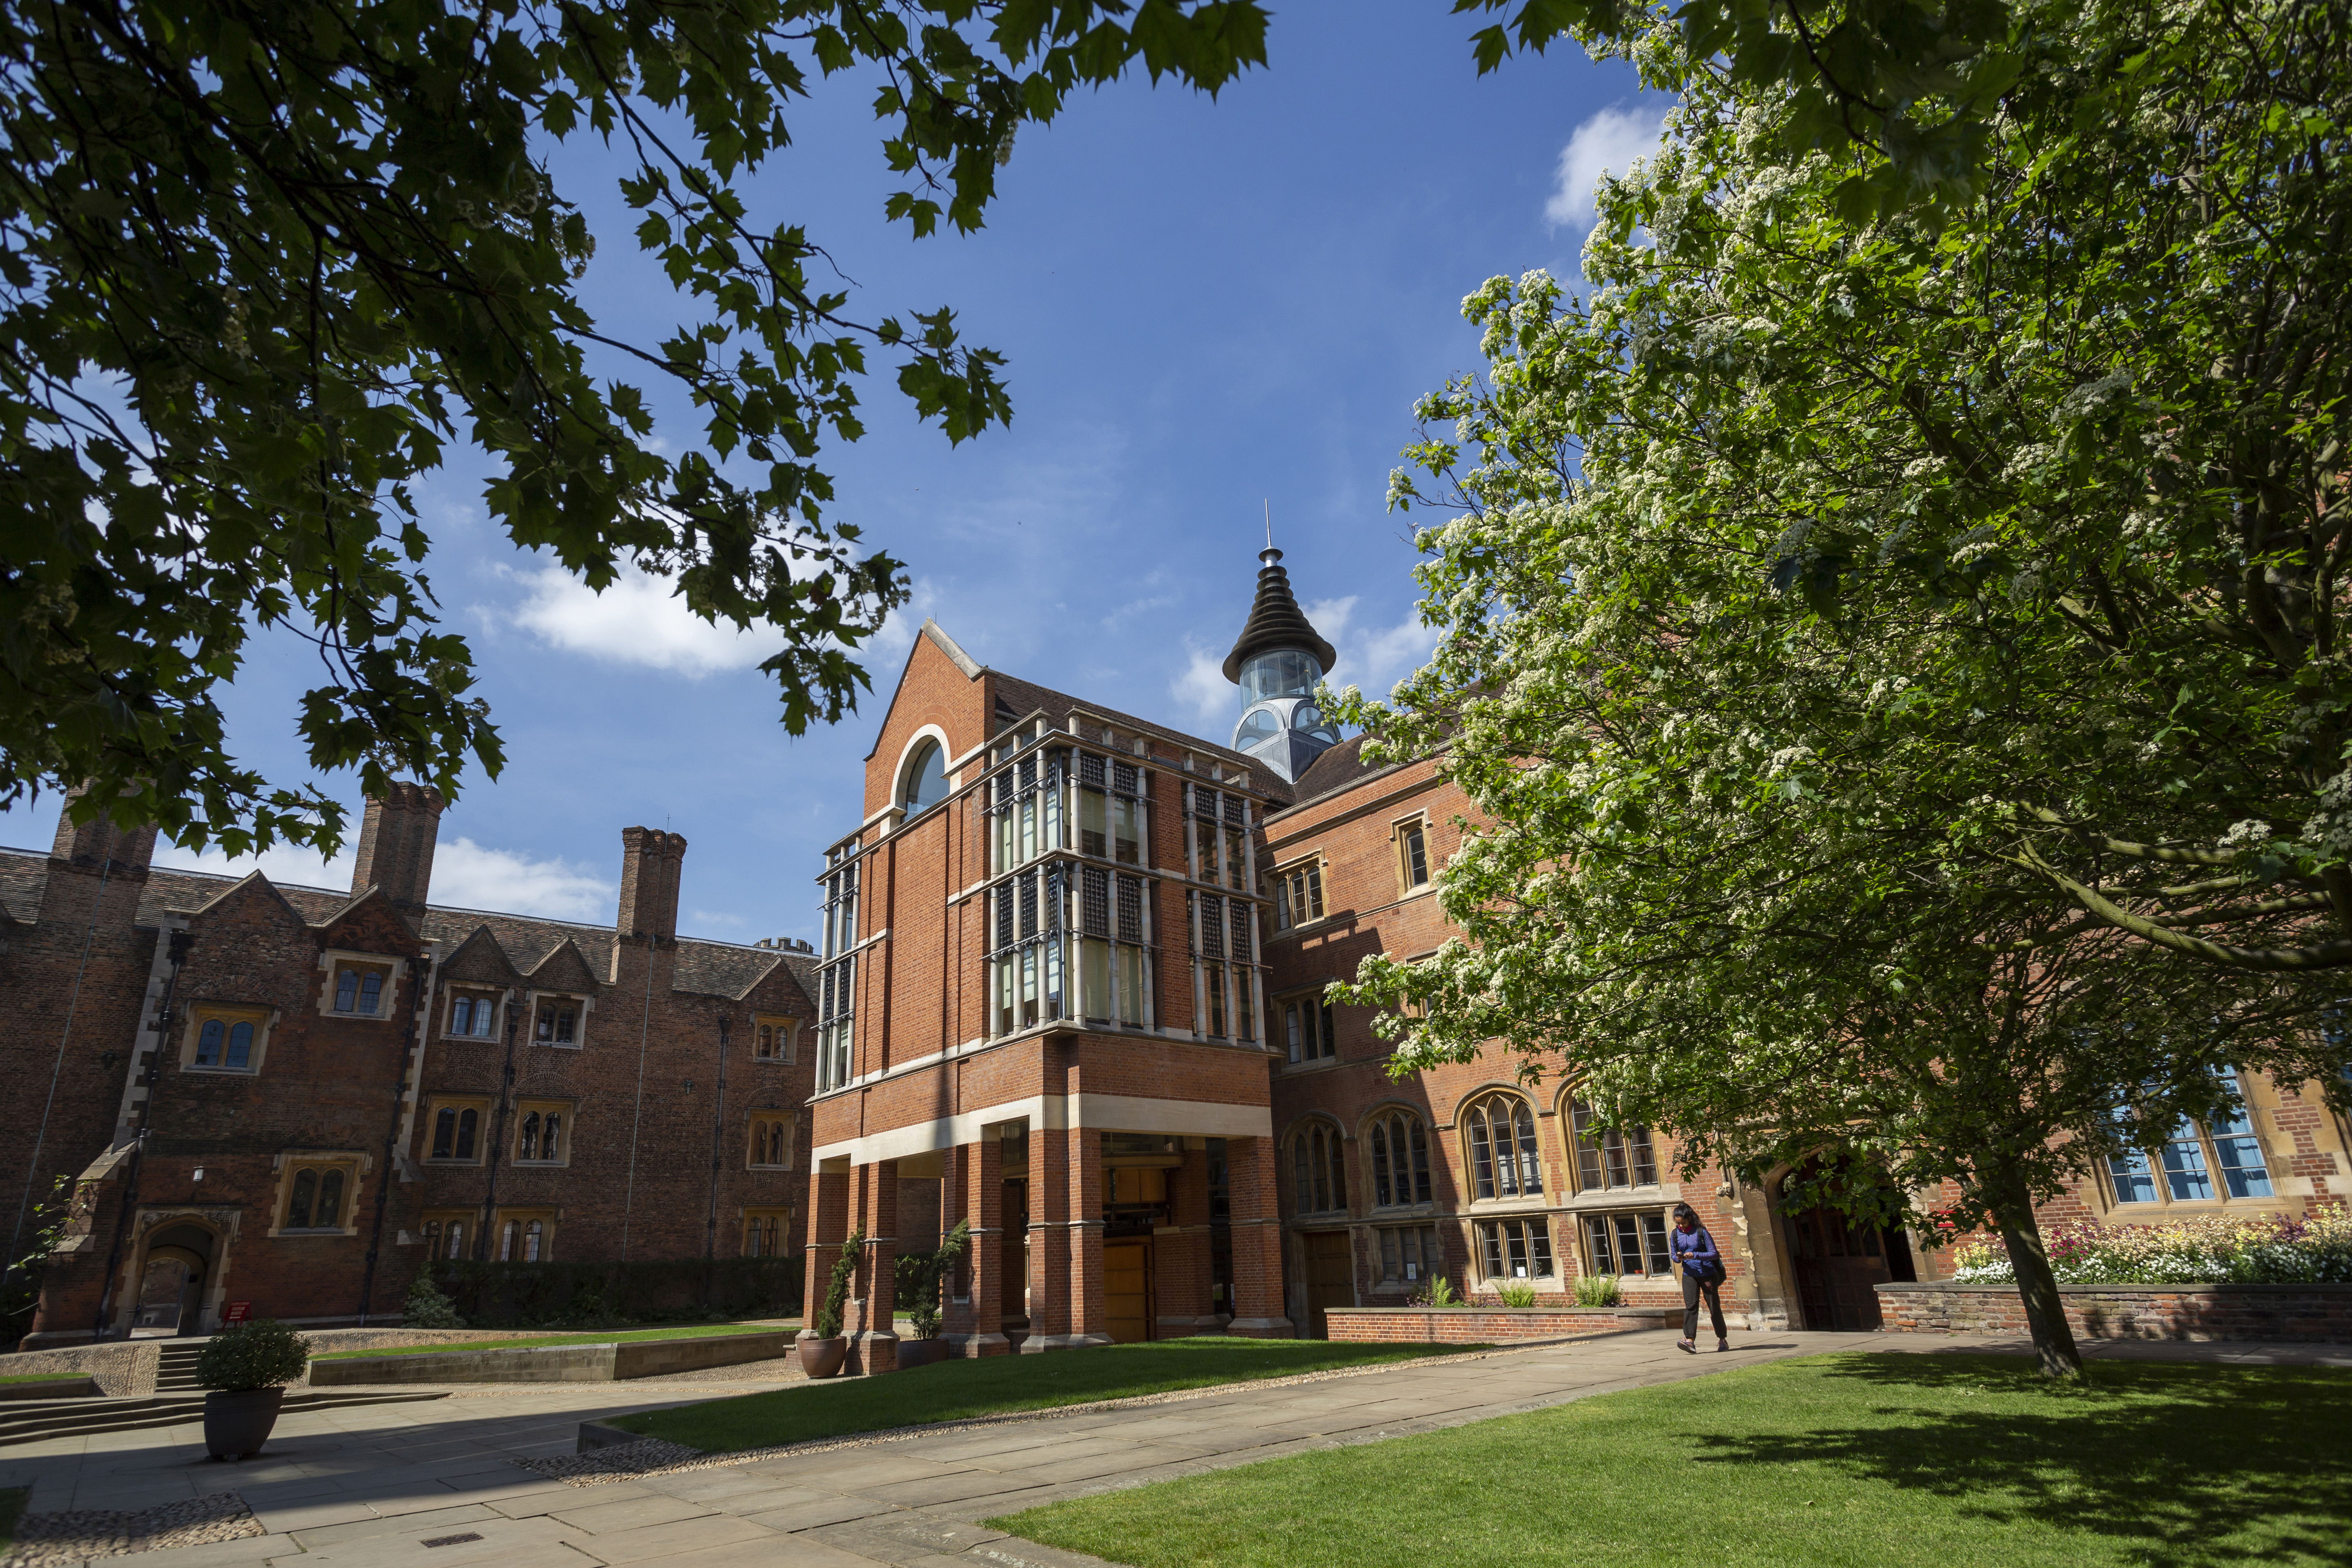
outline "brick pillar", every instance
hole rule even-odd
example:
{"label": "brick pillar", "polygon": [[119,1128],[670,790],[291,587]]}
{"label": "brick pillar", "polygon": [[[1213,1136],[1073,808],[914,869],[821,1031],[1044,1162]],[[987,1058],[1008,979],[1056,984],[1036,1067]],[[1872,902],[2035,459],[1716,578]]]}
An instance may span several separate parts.
{"label": "brick pillar", "polygon": [[1070,1228],[1068,1290],[1070,1312],[1067,1343],[1072,1347],[1111,1343],[1108,1326],[1104,1266],[1104,1171],[1101,1153],[1102,1135],[1097,1128],[1074,1128],[1067,1131]]}
{"label": "brick pillar", "polygon": [[1276,1190],[1276,1143],[1271,1136],[1227,1141],[1231,1188],[1233,1262],[1235,1315],[1227,1331],[1231,1335],[1284,1339],[1294,1336],[1294,1326],[1285,1314],[1280,1221]]}
{"label": "brick pillar", "polygon": [[895,1305],[898,1180],[897,1161],[881,1161],[853,1168],[854,1189],[866,1241],[845,1326],[849,1341],[845,1369],[855,1374],[871,1374],[896,1371],[898,1341]]}
{"label": "brick pillar", "polygon": [[947,1335],[959,1356],[974,1357],[1005,1354],[1010,1347],[1003,1333],[1002,1307],[1007,1237],[1003,1226],[1001,1143],[992,1136],[949,1152],[946,1193],[959,1217],[968,1222],[970,1229],[964,1272],[968,1294],[949,1303]]}
{"label": "brick pillar", "polygon": [[846,1171],[827,1172],[821,1169],[812,1172],[807,1215],[803,1337],[814,1337],[814,1320],[822,1306],[840,1246],[849,1231],[850,1177]]}
{"label": "brick pillar", "polygon": [[1154,1267],[1156,1333],[1160,1338],[1185,1337],[1215,1330],[1219,1323],[1211,1297],[1212,1285],[1206,1150],[1186,1148],[1181,1167],[1170,1173],[1170,1224],[1154,1231]]}
{"label": "brick pillar", "polygon": [[1030,1228],[1028,1247],[1030,1328],[1020,1348],[1023,1354],[1066,1347],[1071,1319],[1071,1184],[1068,1173],[1069,1139],[1064,1132],[1032,1124],[1028,1136]]}

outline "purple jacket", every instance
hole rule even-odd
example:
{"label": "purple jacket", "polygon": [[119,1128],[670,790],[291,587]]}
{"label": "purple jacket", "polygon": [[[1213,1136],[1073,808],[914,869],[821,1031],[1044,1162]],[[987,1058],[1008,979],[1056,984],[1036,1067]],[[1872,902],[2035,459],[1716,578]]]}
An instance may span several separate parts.
{"label": "purple jacket", "polygon": [[1709,1232],[1702,1224],[1686,1234],[1676,1226],[1669,1229],[1670,1251],[1675,1261],[1691,1277],[1705,1282],[1717,1281],[1724,1278],[1724,1268],[1721,1258]]}

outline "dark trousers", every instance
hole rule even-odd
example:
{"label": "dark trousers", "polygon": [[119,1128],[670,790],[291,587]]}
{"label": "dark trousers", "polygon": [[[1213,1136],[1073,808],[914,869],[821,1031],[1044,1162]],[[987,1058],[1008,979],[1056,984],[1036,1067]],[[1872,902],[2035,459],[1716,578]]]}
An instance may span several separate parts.
{"label": "dark trousers", "polygon": [[1704,1294],[1716,1336],[1720,1340],[1727,1336],[1727,1326],[1719,1300],[1719,1282],[1703,1281],[1685,1271],[1682,1280],[1685,1306],[1683,1339],[1695,1341],[1697,1330],[1700,1300]]}

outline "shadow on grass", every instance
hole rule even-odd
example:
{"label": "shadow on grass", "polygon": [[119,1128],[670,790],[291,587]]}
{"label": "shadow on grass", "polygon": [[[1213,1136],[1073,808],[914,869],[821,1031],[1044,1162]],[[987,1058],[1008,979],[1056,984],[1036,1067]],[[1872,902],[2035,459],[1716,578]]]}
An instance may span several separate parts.
{"label": "shadow on grass", "polygon": [[[1829,1375],[1881,1387],[1895,1401],[1874,1412],[1888,1423],[1733,1436],[1699,1436],[1696,1463],[1832,1465],[1855,1476],[1955,1500],[1961,1514],[1991,1522],[2032,1521],[2084,1530],[2135,1545],[2151,1563],[2208,1559],[2215,1537],[2266,1541],[2240,1559],[2352,1560],[2352,1374],[2328,1370],[2095,1363],[2084,1386],[2053,1385],[2016,1360],[1991,1357],[1861,1354],[1840,1358]],[[1975,1395],[1988,1400],[1983,1414],[1949,1406]]]}

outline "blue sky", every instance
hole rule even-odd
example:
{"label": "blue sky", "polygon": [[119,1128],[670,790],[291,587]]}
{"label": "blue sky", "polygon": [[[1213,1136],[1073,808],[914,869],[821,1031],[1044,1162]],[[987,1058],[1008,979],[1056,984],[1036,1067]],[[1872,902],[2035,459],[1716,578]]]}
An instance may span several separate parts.
{"label": "blue sky", "polygon": [[[1560,50],[1476,78],[1463,18],[1440,0],[1288,0],[1269,31],[1270,65],[1210,99],[1139,79],[1076,98],[1055,126],[1021,136],[983,232],[915,241],[879,216],[890,182],[863,81],[823,84],[794,115],[795,147],[746,187],[756,227],[797,219],[856,284],[859,317],[954,305],[968,340],[1005,353],[1014,421],[959,447],[916,422],[885,373],[864,387],[868,437],[826,455],[841,492],[834,511],[910,566],[916,602],[870,652],[875,694],[841,725],[790,738],[758,663],[772,647],[702,626],[646,582],[597,597],[499,535],[478,502],[480,468],[456,463],[424,491],[445,618],[471,639],[509,761],[496,784],[477,777],[443,820],[435,901],[610,922],[625,826],[667,826],[688,837],[681,929],[723,941],[814,934],[813,877],[824,847],[856,823],[863,762],[914,630],[928,614],[986,664],[1223,740],[1238,706],[1214,668],[1241,626],[1252,591],[1265,503],[1299,596],[1342,658],[1333,678],[1385,690],[1431,646],[1414,616],[1408,526],[1382,505],[1416,397],[1477,363],[1458,301],[1486,277],[1539,267],[1573,274],[1593,174],[1655,143],[1657,116],[1627,69]],[[583,143],[553,153],[558,187],[590,209],[603,245],[584,288],[604,328],[646,342],[664,336],[680,308],[626,233],[602,153]],[[278,777],[301,772],[290,719],[310,666],[290,647],[261,645],[229,702],[236,751]],[[350,863],[279,851],[261,862],[278,879],[344,886]],[[46,847],[57,820],[54,796],[0,820],[0,843]],[[242,870],[165,847],[158,863]],[[329,782],[354,808],[356,781]]]}

